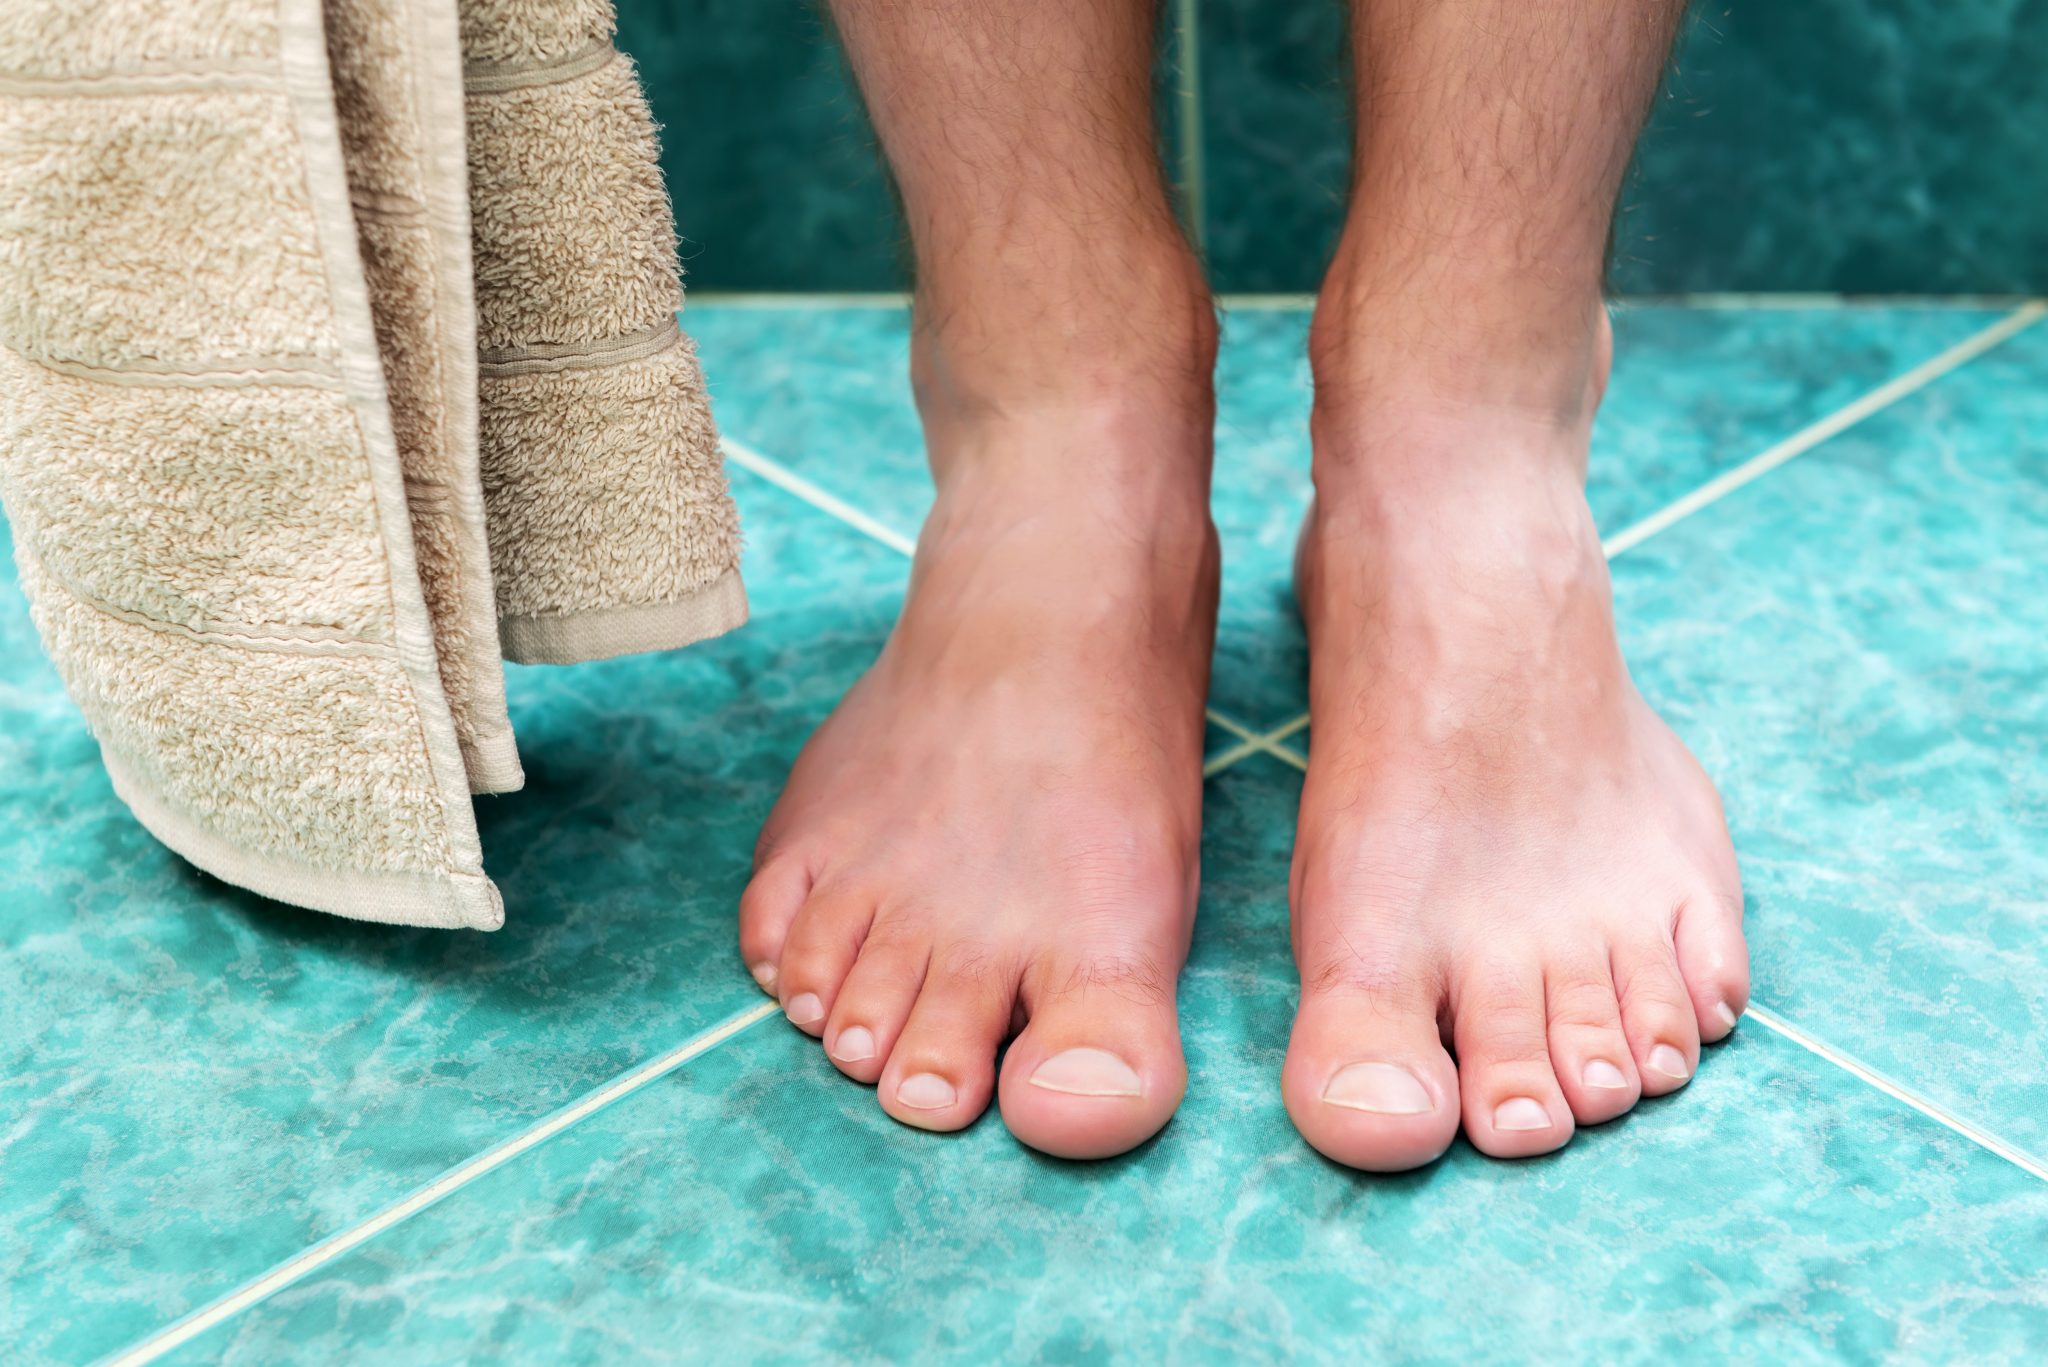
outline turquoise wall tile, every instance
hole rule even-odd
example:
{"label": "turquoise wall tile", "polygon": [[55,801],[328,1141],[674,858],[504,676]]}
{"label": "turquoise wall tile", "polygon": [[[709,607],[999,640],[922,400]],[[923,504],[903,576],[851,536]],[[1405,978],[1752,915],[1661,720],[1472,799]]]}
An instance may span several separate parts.
{"label": "turquoise wall tile", "polygon": [[[1729,0],[1694,15],[1622,203],[1614,280],[1623,291],[1782,290],[1870,292],[2027,291],[2048,287],[2048,223],[2035,188],[2048,181],[2048,89],[2034,77],[2048,42],[2048,6],[2028,3],[1958,6],[1927,0],[1827,0],[1790,7],[1765,0]],[[693,287],[718,290],[868,290],[900,288],[905,278],[902,230],[857,96],[816,0],[622,0],[620,44],[640,62],[657,116]],[[1348,174],[1348,106],[1341,60],[1343,19],[1338,0],[1200,0],[1201,152],[1206,168],[1206,235],[1216,286],[1233,292],[1313,289],[1342,214]],[[1176,94],[1181,60],[1170,32],[1162,43],[1158,74],[1162,152],[1175,178],[1186,169]]]}
{"label": "turquoise wall tile", "polygon": [[[1696,9],[1621,204],[1614,279],[1622,291],[1819,290],[1854,292],[2034,291],[2048,284],[2048,221],[2038,189],[2048,182],[2048,93],[2037,73],[2048,44],[2048,6],[2026,3],[1956,6],[1932,0],[1824,0],[1791,6],[1768,0],[1727,0]],[[1207,238],[1218,287],[1233,291],[1314,289],[1341,221],[1349,163],[1341,6],[1334,0],[1202,0],[1203,118],[1209,191]]]}
{"label": "turquoise wall tile", "polygon": [[739,962],[732,929],[756,834],[801,742],[872,657],[897,609],[901,559],[741,472],[734,480],[749,535],[746,566],[755,617],[740,633],[684,651],[561,669],[511,668],[507,692],[529,779],[525,791],[478,802],[487,860],[507,899],[507,926],[493,935],[356,924],[263,901],[197,873],[146,835],[111,793],[84,727],[35,643],[17,587],[0,588],[0,867],[8,871],[7,934],[0,944],[0,1341],[33,1360],[85,1361],[207,1300],[634,1064],[761,999]]}
{"label": "turquoise wall tile", "polygon": [[1710,1053],[1695,1083],[1540,1160],[1496,1163],[1459,1144],[1442,1164],[1397,1178],[1360,1175],[1321,1160],[1293,1135],[1276,1094],[1295,988],[1286,945],[1286,863],[1297,777],[1261,759],[1210,785],[1203,908],[1182,993],[1192,1084],[1183,1109],[1158,1139],[1120,1160],[1077,1166],[1017,1146],[992,1116],[955,1137],[901,1128],[791,1028],[773,1019],[550,1142],[190,1345],[181,1360],[235,1363],[348,1357],[546,1362],[708,1356],[734,1361],[1383,1361],[1992,1359],[2019,1355],[2048,1325],[2048,1291],[2038,1278],[2048,1186],[1754,1023]]}
{"label": "turquoise wall tile", "polygon": [[[907,237],[853,79],[825,16],[825,0],[618,0],[619,46],[637,60],[657,119],[662,125],[663,167],[675,205],[689,286],[706,290],[856,291],[901,289],[908,280]],[[1180,51],[1169,5],[1164,8],[1155,81],[1160,154],[1170,182],[1178,179],[1185,157],[1179,122]]]}
{"label": "turquoise wall tile", "polygon": [[903,234],[870,130],[820,0],[620,0],[618,45],[636,60],[662,133],[663,167],[675,205],[688,285],[693,289],[876,290],[901,287]]}
{"label": "turquoise wall tile", "polygon": [[2048,1161],[2048,939],[2042,935],[2048,870],[2048,604],[2041,591],[2048,550],[2048,333],[2040,325],[1931,387],[1635,549],[1614,565],[1623,641],[1647,694],[1688,739],[1720,783],[1743,866],[1758,1000],[1991,1132]]}

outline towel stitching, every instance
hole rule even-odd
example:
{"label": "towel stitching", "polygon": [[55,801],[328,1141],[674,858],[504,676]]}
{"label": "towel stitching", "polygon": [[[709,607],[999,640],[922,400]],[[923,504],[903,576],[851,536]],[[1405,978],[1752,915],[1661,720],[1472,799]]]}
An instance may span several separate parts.
{"label": "towel stitching", "polygon": [[282,90],[282,73],[274,65],[251,62],[196,67],[167,64],[85,75],[56,76],[14,71],[0,71],[0,93],[25,98],[90,97],[114,97],[224,90]]}
{"label": "towel stitching", "polygon": [[494,94],[566,82],[595,72],[610,64],[619,54],[608,39],[600,39],[559,59],[540,63],[479,60],[464,63],[464,93],[475,95]]}
{"label": "towel stitching", "polygon": [[0,337],[0,345],[30,364],[75,378],[107,384],[167,386],[225,386],[286,385],[339,390],[341,379],[327,363],[316,358],[268,357],[214,358],[206,362],[184,363],[142,359],[115,367],[39,355],[12,338]]}
{"label": "towel stitching", "polygon": [[640,331],[593,343],[542,343],[526,347],[489,349],[479,353],[479,373],[486,378],[503,378],[576,369],[589,369],[647,359],[665,351],[680,342],[681,334],[675,315],[666,315],[661,322]]}
{"label": "towel stitching", "polygon": [[235,622],[205,621],[197,628],[115,605],[79,586],[38,551],[37,560],[40,571],[74,601],[112,618],[150,629],[205,642],[230,644],[274,652],[390,658],[395,656],[395,647],[387,642],[353,633],[339,627],[274,625],[269,627]]}

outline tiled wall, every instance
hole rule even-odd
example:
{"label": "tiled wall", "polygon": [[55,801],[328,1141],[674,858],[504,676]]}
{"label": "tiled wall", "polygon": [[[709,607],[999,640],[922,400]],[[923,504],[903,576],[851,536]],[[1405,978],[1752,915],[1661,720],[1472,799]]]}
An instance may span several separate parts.
{"label": "tiled wall", "polygon": [[[2048,283],[2048,0],[1702,0],[1696,8],[1622,206],[1615,280],[1624,291],[2032,292]],[[816,0],[619,0],[622,45],[641,61],[659,117],[693,288],[719,290],[870,290],[901,286],[901,235],[865,123]],[[1292,291],[1313,288],[1340,213],[1347,149],[1338,0],[1165,0],[1167,25],[1191,21],[1200,63],[1195,99],[1180,98],[1181,62],[1163,60],[1160,105],[1175,175],[1193,190],[1216,284],[1225,290]]]}

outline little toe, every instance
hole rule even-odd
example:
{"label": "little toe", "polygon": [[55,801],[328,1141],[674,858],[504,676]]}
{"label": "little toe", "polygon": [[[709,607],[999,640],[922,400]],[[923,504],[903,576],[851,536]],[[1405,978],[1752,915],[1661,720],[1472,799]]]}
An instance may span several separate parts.
{"label": "little toe", "polygon": [[789,1022],[813,1036],[821,1034],[843,984],[856,961],[874,914],[873,900],[860,894],[816,894],[806,903],[791,926],[782,951],[775,988]]}
{"label": "little toe", "polygon": [[775,993],[781,955],[791,926],[810,894],[812,879],[805,862],[790,856],[775,856],[759,865],[743,892],[739,904],[739,945],[746,968],[765,992]]}
{"label": "little toe", "polygon": [[885,1112],[903,1123],[928,1130],[945,1131],[963,1128],[982,1113],[994,1092],[994,1058],[1010,1027],[1015,1001],[1015,979],[977,949],[955,946],[935,952],[911,1012],[892,1048],[878,1080],[878,1098]]}
{"label": "little toe", "polygon": [[1305,983],[1283,1070],[1283,1100],[1296,1128],[1313,1147],[1333,1161],[1368,1171],[1399,1171],[1422,1166],[1442,1155],[1457,1134],[1460,1104],[1456,1069],[1442,1043],[1438,1020],[1440,997],[1433,976],[1418,973],[1413,979],[1372,985]]}
{"label": "little toe", "polygon": [[1689,1081],[1698,1067],[1700,1039],[1697,1017],[1671,941],[1661,938],[1615,946],[1612,959],[1623,1024],[1645,1096],[1661,1096],[1682,1087]]}
{"label": "little toe", "polygon": [[1021,1142],[1050,1155],[1077,1159],[1100,1158],[1127,1151],[1150,1138],[1166,1123],[1186,1091],[1186,1069],[1179,1038],[1174,984],[1162,958],[1106,956],[1095,961],[1061,965],[1027,977],[1028,1026],[1010,1046],[1001,1072],[1000,1097],[1004,1123]]}
{"label": "little toe", "polygon": [[911,1012],[923,982],[930,955],[929,941],[914,928],[896,925],[879,915],[862,944],[858,958],[842,985],[831,1010],[822,1036],[828,1058],[844,1073],[858,1081],[871,1084],[878,1079]]}
{"label": "little toe", "polygon": [[1545,991],[1551,1067],[1578,1124],[1589,1125],[1608,1121],[1632,1108],[1641,1093],[1634,1058],[1623,1030],[1617,994],[1604,957],[1585,953],[1554,964],[1545,973]]}
{"label": "little toe", "polygon": [[1475,1148],[1496,1158],[1524,1157],[1553,1151],[1569,1141],[1576,1125],[1552,1066],[1539,954],[1535,950],[1474,968],[1453,985],[1453,1031],[1465,1133]]}
{"label": "little toe", "polygon": [[1727,1037],[1748,1005],[1750,983],[1747,948],[1741,925],[1740,893],[1730,896],[1704,894],[1688,900],[1681,909],[1675,935],[1677,959],[1702,1040],[1715,1041]]}

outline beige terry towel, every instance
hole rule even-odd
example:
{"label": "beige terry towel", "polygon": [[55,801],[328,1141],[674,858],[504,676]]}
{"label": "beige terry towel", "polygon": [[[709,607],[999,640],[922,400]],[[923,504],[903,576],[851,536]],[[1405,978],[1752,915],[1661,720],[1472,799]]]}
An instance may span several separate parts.
{"label": "beige terry towel", "polygon": [[496,927],[502,902],[483,870],[469,795],[520,784],[498,656],[560,662],[697,641],[743,621],[737,529],[693,352],[674,325],[681,292],[650,122],[630,68],[612,50],[606,0],[462,0],[421,0],[16,0],[0,9],[0,479],[23,581],[47,647],[98,737],[114,786],[152,832],[202,868],[272,897],[353,917],[424,925]]}

